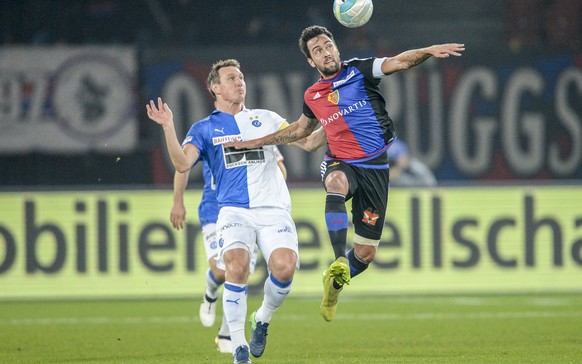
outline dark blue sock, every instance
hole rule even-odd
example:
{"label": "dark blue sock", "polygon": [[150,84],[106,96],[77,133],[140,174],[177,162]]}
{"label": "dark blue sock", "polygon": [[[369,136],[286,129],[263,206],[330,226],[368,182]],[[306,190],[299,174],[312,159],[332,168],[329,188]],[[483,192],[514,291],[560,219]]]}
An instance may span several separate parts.
{"label": "dark blue sock", "polygon": [[356,276],[364,271],[368,268],[369,264],[364,262],[357,257],[353,248],[351,250],[346,253],[346,257],[348,260],[350,267],[350,275],[352,278]]}
{"label": "dark blue sock", "polygon": [[345,253],[347,242],[348,217],[345,204],[345,196],[337,193],[328,193],[326,197],[325,214],[326,223],[330,239],[335,256],[337,258],[345,255]]}

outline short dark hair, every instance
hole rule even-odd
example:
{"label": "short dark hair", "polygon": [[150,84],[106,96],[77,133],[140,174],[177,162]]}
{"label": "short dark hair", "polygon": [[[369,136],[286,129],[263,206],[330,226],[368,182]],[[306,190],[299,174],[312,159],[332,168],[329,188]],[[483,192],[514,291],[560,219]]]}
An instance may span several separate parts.
{"label": "short dark hair", "polygon": [[216,96],[211,89],[211,84],[220,84],[219,69],[226,67],[235,67],[240,70],[240,62],[235,59],[228,59],[226,60],[220,60],[216,62],[212,65],[211,70],[208,76],[207,81],[207,90],[211,93],[212,97],[216,100]]}
{"label": "short dark hair", "polygon": [[320,35],[324,35],[328,37],[335,43],[334,37],[330,31],[326,27],[315,25],[307,27],[303,30],[299,39],[299,46],[303,54],[309,59],[311,58],[309,50],[307,44],[308,41]]}

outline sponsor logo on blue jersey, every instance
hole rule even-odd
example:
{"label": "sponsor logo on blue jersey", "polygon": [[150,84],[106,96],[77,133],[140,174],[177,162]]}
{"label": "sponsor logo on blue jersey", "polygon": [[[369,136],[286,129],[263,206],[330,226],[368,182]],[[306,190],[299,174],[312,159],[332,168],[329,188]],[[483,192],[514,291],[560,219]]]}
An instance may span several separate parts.
{"label": "sponsor logo on blue jersey", "polygon": [[213,145],[217,145],[224,144],[230,142],[240,141],[242,140],[242,136],[240,135],[227,135],[229,136],[217,137],[213,137],[212,139]]}
{"label": "sponsor logo on blue jersey", "polygon": [[355,75],[355,71],[353,70],[345,77],[347,78],[337,81],[333,82],[333,86],[334,88],[341,85],[345,83]]}

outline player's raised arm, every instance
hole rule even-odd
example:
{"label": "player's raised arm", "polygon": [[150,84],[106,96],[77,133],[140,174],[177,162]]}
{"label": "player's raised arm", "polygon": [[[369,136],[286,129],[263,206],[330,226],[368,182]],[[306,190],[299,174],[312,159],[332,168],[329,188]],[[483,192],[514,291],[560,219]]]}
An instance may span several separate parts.
{"label": "player's raised arm", "polygon": [[445,44],[433,45],[428,47],[410,50],[401,53],[393,57],[386,58],[382,64],[382,72],[386,75],[411,68],[423,62],[431,57],[442,58],[447,58],[451,55],[456,56],[461,56],[461,52],[465,50],[464,44],[452,43]]}
{"label": "player's raised arm", "polygon": [[192,146],[182,149],[181,145],[177,138],[174,125],[172,112],[168,105],[162,101],[161,97],[158,97],[157,102],[157,107],[152,99],[146,106],[147,114],[150,119],[161,125],[163,129],[168,150],[170,156],[173,164],[177,171],[182,172],[187,172],[198,158],[199,154],[195,147]]}
{"label": "player's raised arm", "polygon": [[302,114],[298,120],[292,123],[287,127],[274,133],[265,136],[261,138],[245,141],[241,141],[227,144],[226,147],[234,147],[237,149],[248,149],[257,148],[266,145],[277,145],[290,143],[308,136],[313,132],[318,122],[316,118],[309,118],[303,114]]}

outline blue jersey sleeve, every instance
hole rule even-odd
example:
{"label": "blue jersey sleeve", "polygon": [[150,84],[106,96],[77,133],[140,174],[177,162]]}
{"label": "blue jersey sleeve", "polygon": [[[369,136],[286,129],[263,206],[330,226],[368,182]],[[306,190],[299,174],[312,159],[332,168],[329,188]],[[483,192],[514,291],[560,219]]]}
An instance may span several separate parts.
{"label": "blue jersey sleeve", "polygon": [[196,147],[200,155],[199,159],[202,159],[204,155],[208,152],[208,123],[209,123],[207,119],[203,119],[198,122],[194,123],[191,127],[182,143],[182,147],[185,147],[188,143]]}

